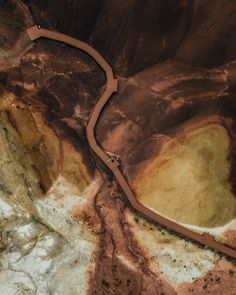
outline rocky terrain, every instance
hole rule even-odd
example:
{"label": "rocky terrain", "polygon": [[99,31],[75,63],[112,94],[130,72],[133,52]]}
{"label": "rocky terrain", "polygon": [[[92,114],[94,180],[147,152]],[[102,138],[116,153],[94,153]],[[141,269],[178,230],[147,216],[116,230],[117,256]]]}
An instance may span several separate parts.
{"label": "rocky terrain", "polygon": [[99,51],[112,66],[119,81],[119,90],[106,106],[96,129],[97,140],[103,149],[119,158],[122,169],[137,197],[144,205],[194,230],[212,233],[220,241],[236,248],[235,202],[235,95],[236,1],[173,0],[124,1],[87,1],[83,0],[59,1],[9,0],[0,2],[0,151],[0,294],[30,294],[45,295],[55,294],[176,295],[195,294],[236,295],[236,268],[234,260],[169,231],[133,210],[110,172],[92,152],[86,139],[85,129],[92,109],[104,89],[105,76],[95,62],[83,52],[62,44],[44,39],[31,43],[25,30],[36,23],[47,29],[59,31],[87,42]]}

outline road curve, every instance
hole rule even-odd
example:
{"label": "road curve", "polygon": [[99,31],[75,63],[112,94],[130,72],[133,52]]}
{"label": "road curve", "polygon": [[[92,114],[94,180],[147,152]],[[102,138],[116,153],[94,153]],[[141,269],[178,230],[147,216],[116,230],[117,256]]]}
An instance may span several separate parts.
{"label": "road curve", "polygon": [[190,230],[156,213],[142,205],[137,199],[134,194],[124,176],[119,168],[119,163],[115,157],[111,157],[103,151],[103,150],[98,144],[95,137],[95,127],[101,113],[105,105],[113,93],[117,91],[118,85],[118,81],[114,77],[113,72],[111,67],[99,53],[94,48],[83,42],[64,34],[39,28],[37,25],[27,30],[28,35],[32,41],[39,39],[41,37],[54,40],[65,43],[74,47],[82,50],[89,54],[105,72],[107,80],[106,87],[104,92],[94,107],[86,128],[87,139],[90,147],[94,152],[105,164],[112,172],[128,199],[132,207],[154,221],[182,235],[198,242],[203,245],[205,245],[231,257],[236,258],[236,250],[230,247],[215,241],[215,238],[209,234],[200,234]]}

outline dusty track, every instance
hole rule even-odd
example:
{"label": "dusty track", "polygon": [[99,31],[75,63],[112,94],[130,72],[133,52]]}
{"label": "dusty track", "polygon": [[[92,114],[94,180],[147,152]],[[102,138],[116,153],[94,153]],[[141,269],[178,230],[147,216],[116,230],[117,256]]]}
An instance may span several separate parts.
{"label": "dusty track", "polygon": [[143,206],[136,198],[125,178],[119,168],[119,163],[116,158],[108,156],[97,143],[95,136],[95,127],[103,108],[113,93],[117,91],[118,81],[114,77],[113,72],[111,67],[97,51],[87,44],[74,38],[70,37],[67,35],[39,28],[35,26],[27,30],[28,35],[32,41],[36,40],[42,37],[62,42],[82,50],[89,54],[105,72],[107,80],[106,89],[96,104],[93,110],[86,129],[87,137],[90,147],[94,152],[105,164],[112,172],[128,199],[133,208],[155,221],[172,230],[196,241],[203,245],[206,245],[234,258],[236,258],[236,250],[215,241],[214,237],[208,234],[200,234],[192,231],[158,214]]}

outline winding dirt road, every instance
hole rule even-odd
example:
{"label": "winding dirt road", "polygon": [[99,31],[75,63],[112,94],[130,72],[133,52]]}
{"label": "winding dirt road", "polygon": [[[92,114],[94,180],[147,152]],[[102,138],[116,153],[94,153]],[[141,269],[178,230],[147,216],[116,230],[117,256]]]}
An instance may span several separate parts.
{"label": "winding dirt road", "polygon": [[39,28],[37,25],[27,30],[29,37],[33,41],[43,37],[44,38],[50,39],[65,43],[74,47],[82,50],[89,54],[105,72],[107,80],[106,87],[104,92],[96,104],[93,110],[86,129],[87,137],[90,147],[94,152],[105,164],[112,172],[128,199],[133,208],[160,224],[182,235],[198,242],[203,245],[208,246],[234,258],[236,258],[236,250],[230,247],[217,242],[214,237],[208,234],[200,234],[192,231],[158,214],[143,206],[137,199],[131,189],[124,176],[119,168],[119,163],[115,157],[111,157],[103,151],[103,150],[98,144],[95,137],[95,126],[104,107],[113,93],[117,91],[118,85],[118,80],[114,78],[113,72],[111,67],[97,51],[87,44],[83,42],[64,34]]}

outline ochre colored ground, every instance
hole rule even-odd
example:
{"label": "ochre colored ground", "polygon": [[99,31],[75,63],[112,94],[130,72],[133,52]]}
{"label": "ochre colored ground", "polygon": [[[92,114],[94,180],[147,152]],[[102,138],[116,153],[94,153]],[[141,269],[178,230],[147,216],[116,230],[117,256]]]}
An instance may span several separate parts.
{"label": "ochre colored ground", "polygon": [[229,152],[230,141],[226,130],[221,126],[217,124],[213,124],[206,127],[197,128],[183,138],[170,140],[163,147],[160,153],[153,163],[145,170],[143,179],[137,187],[137,194],[139,199],[143,204],[160,213],[179,222],[204,227],[217,227],[225,224],[234,218],[236,209],[236,201],[231,191],[231,187],[228,180],[230,165],[227,159]]}

